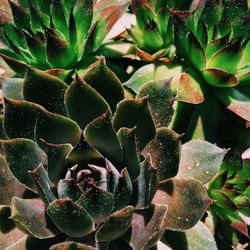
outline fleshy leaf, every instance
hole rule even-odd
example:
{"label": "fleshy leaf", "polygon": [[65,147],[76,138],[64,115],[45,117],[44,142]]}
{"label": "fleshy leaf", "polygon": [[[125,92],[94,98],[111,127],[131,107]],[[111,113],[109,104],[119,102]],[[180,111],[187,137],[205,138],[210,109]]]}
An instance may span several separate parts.
{"label": "fleshy leaf", "polygon": [[47,73],[40,71],[36,69],[28,68],[24,80],[23,92],[26,100],[32,102],[39,104],[48,110],[48,111],[64,115],[66,114],[66,110],[64,104],[64,95],[66,90],[68,86],[65,82]]}
{"label": "fleshy leaf", "polygon": [[152,160],[152,165],[157,171],[158,176],[161,181],[172,178],[177,174],[178,170],[180,154],[181,140],[181,136],[170,129],[162,127],[164,128],[158,128],[155,139],[151,141],[143,151],[144,156],[150,153]]}
{"label": "fleshy leaf", "polygon": [[12,215],[11,213],[12,218],[17,224],[24,232],[27,232],[33,236],[41,239],[50,238],[55,236],[54,232],[48,227],[48,221],[46,217],[46,209],[45,205],[41,200],[35,199],[22,199],[15,197],[14,196],[12,203]]}
{"label": "fleshy leaf", "polygon": [[83,130],[86,126],[86,125],[104,113],[109,109],[108,105],[101,95],[85,82],[76,74],[76,78],[67,90],[66,92],[65,99],[66,107],[70,118],[76,121]]}
{"label": "fleshy leaf", "polygon": [[172,108],[173,100],[173,95],[170,84],[172,80],[163,80],[159,81],[152,81],[144,85],[141,89],[137,97],[144,97],[148,96],[148,103],[154,122],[156,127],[167,127],[169,124],[171,120],[173,113],[173,106]]}
{"label": "fleshy leaf", "polygon": [[177,67],[172,69],[165,66],[158,66],[158,67],[153,64],[152,64],[147,65],[142,67],[134,73],[128,81],[124,83],[124,85],[130,88],[136,93],[138,93],[144,84],[148,82],[153,80],[156,81],[169,79],[172,77],[181,73],[181,67]]}
{"label": "fleshy leaf", "polygon": [[90,146],[83,137],[80,140],[80,141],[68,155],[67,157],[67,161],[72,165],[78,164],[80,166],[84,166],[87,164],[98,164],[99,162],[103,162],[104,159],[100,153]]}
{"label": "fleshy leaf", "polygon": [[250,92],[248,86],[238,86],[235,88],[231,88],[223,89],[217,93],[216,91],[217,96],[227,107],[230,110],[247,121],[250,121],[250,105],[249,96]]}
{"label": "fleshy leaf", "polygon": [[96,248],[84,244],[78,243],[71,241],[66,241],[68,242],[64,242],[56,244],[49,248],[51,249],[48,250],[74,250],[72,249],[77,250],[96,250]]}
{"label": "fleshy leaf", "polygon": [[113,206],[113,196],[112,194],[94,186],[93,187],[87,190],[80,198],[77,202],[80,206],[81,206],[90,214],[93,219],[95,223],[99,223],[103,222],[108,219],[108,218],[111,213]]}
{"label": "fleshy leaf", "polygon": [[122,146],[123,150],[123,160],[124,166],[126,166],[130,176],[131,180],[133,181],[138,177],[140,173],[139,154],[137,150],[136,140],[135,133],[135,129],[122,128],[118,131],[117,135]]}
{"label": "fleshy leaf", "polygon": [[62,232],[69,236],[74,237],[82,237],[90,233],[94,230],[94,223],[92,219],[88,213],[82,207],[75,203],[71,200],[67,199],[58,199],[50,203],[50,204],[47,210],[47,212],[53,222],[60,230]]}
{"label": "fleshy leaf", "polygon": [[138,98],[132,99],[129,98],[122,101],[118,104],[116,113],[113,120],[114,128],[118,130],[123,127],[132,128],[136,127],[136,136],[138,140],[138,148],[141,152],[147,144],[154,138],[155,134],[155,128],[153,120],[149,109],[148,102],[146,97],[142,98]]}
{"label": "fleshy leaf", "polygon": [[0,81],[2,81],[2,89],[3,97],[13,99],[19,100],[23,100],[24,99],[23,94],[23,79],[19,78],[2,78]]}
{"label": "fleshy leaf", "polygon": [[218,250],[215,240],[212,234],[207,226],[203,223],[199,221],[194,227],[185,232],[178,232],[167,230],[164,236],[163,237],[162,241],[167,243],[172,248],[178,250],[191,250],[195,249],[204,250],[210,249],[211,250]]}
{"label": "fleshy leaf", "polygon": [[242,53],[239,42],[237,43],[228,45],[228,46],[220,50],[210,59],[208,63],[207,68],[216,68],[224,70],[230,72],[234,72],[237,67],[241,59]]}
{"label": "fleshy leaf", "polygon": [[207,69],[203,71],[203,76],[207,83],[213,86],[218,87],[224,88],[227,87],[233,87],[239,84],[238,80],[233,74],[226,71],[214,68],[213,69],[211,68],[212,69]]}
{"label": "fleshy leaf", "polygon": [[48,157],[48,171],[49,179],[53,182],[57,182],[64,177],[67,170],[65,164],[66,166],[66,158],[73,148],[71,144],[53,144],[47,143],[43,141],[39,144],[42,144],[43,149],[46,153]]}
{"label": "fleshy leaf", "polygon": [[105,157],[115,164],[116,163],[120,163],[122,159],[123,154],[121,146],[117,136],[116,135],[112,125],[111,120],[109,113],[110,112],[107,112],[97,118],[89,124],[87,126],[84,131],[84,134],[85,138],[89,145],[97,150]]}
{"label": "fleshy leaf", "polygon": [[131,199],[133,188],[131,180],[128,172],[127,169],[123,169],[121,172],[116,188],[116,190],[114,194],[114,209],[112,209],[116,211],[120,209],[121,209],[127,205],[128,205]]}
{"label": "fleshy leaf", "polygon": [[80,197],[82,194],[81,190],[80,189],[77,185],[75,181],[76,180],[70,179],[61,179],[58,184],[57,189],[58,196],[60,199],[64,198],[68,198],[76,202]]}
{"label": "fleshy leaf", "polygon": [[204,101],[204,97],[200,84],[192,77],[187,73],[185,72],[181,74],[180,80],[178,88],[178,93],[177,97],[179,101],[181,101],[193,104],[198,104]]}
{"label": "fleshy leaf", "polygon": [[1,154],[0,156],[0,170],[1,168],[0,175],[0,205],[10,205],[11,203],[12,197],[17,196],[21,198],[25,190],[25,186],[18,181],[11,172],[5,159]]}
{"label": "fleshy leaf", "polygon": [[14,176],[22,183],[26,185],[30,188],[35,188],[35,183],[32,177],[28,172],[33,170],[41,163],[47,166],[47,157],[45,153],[32,141],[27,139],[14,139],[12,140],[1,140],[0,143],[3,148],[3,152],[9,165],[9,167]]}
{"label": "fleshy leaf", "polygon": [[128,206],[112,214],[111,215],[108,221],[105,222],[98,230],[96,234],[96,240],[99,242],[107,242],[112,241],[122,236],[129,228],[130,227],[134,209],[132,206]]}
{"label": "fleshy leaf", "polygon": [[171,230],[184,231],[189,229],[193,227],[199,220],[205,212],[209,204],[211,204],[211,201],[203,185],[199,181],[193,180],[178,179],[174,179],[161,184],[153,200],[153,204],[163,204],[168,205],[168,211],[165,222],[165,228]]}
{"label": "fleshy leaf", "polygon": [[208,183],[217,173],[222,163],[224,157],[228,150],[224,150],[208,142],[200,140],[193,140],[186,143],[182,146],[181,154],[181,158],[179,167],[178,178],[184,178],[189,179],[193,178],[200,181],[204,184]]}
{"label": "fleshy leaf", "polygon": [[148,208],[157,190],[158,182],[157,173],[155,169],[151,166],[151,159],[149,154],[146,159],[141,163],[140,172],[140,174],[137,180],[138,190],[138,196],[137,200],[136,209],[143,209]]}
{"label": "fleshy leaf", "polygon": [[121,83],[117,76],[107,67],[106,63],[104,58],[103,57],[100,59],[92,65],[90,67],[84,76],[84,80],[102,96],[106,101],[109,105],[112,111],[115,111],[117,103],[123,99],[124,99],[124,91]]}
{"label": "fleshy leaf", "polygon": [[46,170],[42,164],[40,164],[37,168],[30,172],[33,177],[36,184],[37,189],[40,196],[43,201],[47,204],[48,204],[54,200],[56,199],[52,189],[53,189],[53,185],[50,181],[47,170]]}
{"label": "fleshy leaf", "polygon": [[137,250],[142,249],[149,249],[155,245],[159,240],[162,236],[165,231],[165,222],[168,208],[167,205],[156,205],[149,208],[150,209],[140,211],[136,211],[133,216],[131,228],[131,234],[128,238],[129,243],[132,248]]}

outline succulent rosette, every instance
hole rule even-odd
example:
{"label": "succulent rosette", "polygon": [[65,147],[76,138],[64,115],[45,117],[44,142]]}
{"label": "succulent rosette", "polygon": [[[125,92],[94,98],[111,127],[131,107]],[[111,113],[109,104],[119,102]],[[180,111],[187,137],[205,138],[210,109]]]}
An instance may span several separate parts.
{"label": "succulent rosette", "polygon": [[250,196],[250,177],[249,173],[250,165],[249,157],[250,159],[249,149],[241,155],[239,153],[232,151],[228,153],[223,162],[220,169],[209,185],[208,191],[211,198],[215,201],[210,208],[213,220],[215,233],[217,239],[218,245],[221,249],[226,249],[232,246],[236,247],[240,244],[243,246],[249,242],[249,238]]}
{"label": "succulent rosette", "polygon": [[[249,38],[249,22],[250,18],[248,2],[244,0],[240,1],[217,1],[211,0],[205,1],[133,1],[134,9],[138,24],[130,29],[125,37],[132,37],[128,41],[132,42],[135,48],[136,58],[148,64],[139,68],[125,84],[129,88],[136,94],[147,80],[173,78],[172,87],[176,94],[175,115],[170,127],[179,133],[185,133],[184,141],[200,138],[228,147],[236,147],[243,151],[249,147],[249,131],[248,127],[250,119],[249,70],[250,43]],[[228,125],[228,130],[223,128]]]}
{"label": "succulent rosette", "polygon": [[[201,150],[195,156],[204,166],[193,173],[189,173],[189,168],[195,163],[185,157],[193,157],[186,151],[194,147],[192,145],[182,148],[182,156],[180,161],[181,147],[181,136],[170,129],[166,128],[171,119],[173,94],[168,80],[152,82],[144,86],[135,98],[125,98],[125,91],[120,81],[106,65],[104,59],[100,58],[81,75],[77,74],[73,82],[68,85],[62,80],[43,71],[28,67],[24,78],[3,78],[4,113],[1,117],[1,186],[0,205],[1,228],[0,241],[3,248],[14,249],[114,249],[119,246],[125,249],[151,249],[161,239],[166,229],[171,230],[185,231],[193,227],[199,220],[212,202],[203,185],[213,178],[226,152],[214,145],[203,141],[195,141]],[[212,166],[204,163],[211,156],[217,159],[211,171],[206,169]],[[206,230],[209,239],[203,244],[212,244],[216,250],[215,241]],[[21,240],[13,243],[13,238]],[[200,230],[196,227],[194,231]]]}
{"label": "succulent rosette", "polygon": [[76,69],[87,68],[95,59],[97,50],[113,26],[126,10],[129,2],[109,1],[100,1],[96,4],[95,1],[81,0],[66,1],[60,0],[51,0],[47,1],[40,0],[36,1],[19,1],[18,5],[15,1],[8,1],[11,8],[12,15],[4,10],[1,10],[0,25],[0,39],[4,46],[0,50],[1,56],[11,69],[19,75],[24,76],[27,65],[44,70],[49,70],[63,79],[66,79]]}

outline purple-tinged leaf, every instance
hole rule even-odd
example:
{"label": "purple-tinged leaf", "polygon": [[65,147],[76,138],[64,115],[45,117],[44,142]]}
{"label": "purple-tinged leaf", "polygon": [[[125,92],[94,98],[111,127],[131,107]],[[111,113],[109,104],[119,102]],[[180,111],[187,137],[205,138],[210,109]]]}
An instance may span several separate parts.
{"label": "purple-tinged leaf", "polygon": [[117,211],[110,216],[109,220],[104,223],[98,230],[96,233],[96,238],[97,242],[107,242],[112,241],[122,236],[129,228],[130,227],[134,209],[132,206],[127,206],[129,207],[126,207],[121,210]]}
{"label": "purple-tinged leaf", "polygon": [[44,203],[40,200],[38,199],[22,199],[15,197],[14,196],[12,203],[11,211],[12,209],[11,217],[15,222],[21,230],[28,233],[37,238],[42,239],[50,238],[55,236],[55,233],[49,227],[49,222],[46,217],[46,207]]}
{"label": "purple-tinged leaf", "polygon": [[64,242],[56,244],[50,247],[50,250],[70,250],[74,249],[81,250],[96,250],[96,248],[94,247],[79,243],[78,243],[71,241],[66,241],[68,242]]}

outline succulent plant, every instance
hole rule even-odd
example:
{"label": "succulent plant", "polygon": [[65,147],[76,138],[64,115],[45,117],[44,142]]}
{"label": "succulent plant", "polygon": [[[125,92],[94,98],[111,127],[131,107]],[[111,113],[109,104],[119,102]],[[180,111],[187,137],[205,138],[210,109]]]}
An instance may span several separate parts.
{"label": "succulent plant", "polygon": [[[213,0],[203,1],[172,1],[133,1],[137,24],[128,31],[130,39],[135,45],[136,58],[151,64],[142,67],[124,84],[137,93],[142,85],[148,80],[174,77],[173,88],[176,92],[177,97],[175,117],[171,124],[171,128],[179,133],[185,133],[184,140],[188,141],[193,138],[201,138],[227,146],[233,147],[237,146],[243,150],[249,147],[249,130],[245,127],[249,125],[250,118],[249,67],[250,44],[249,37],[249,23],[250,17],[247,0],[237,1],[217,1]],[[224,126],[230,123],[230,129],[225,131]],[[237,137],[240,131],[242,135],[238,141]],[[142,76],[140,80],[138,75]]]}
{"label": "succulent plant", "polygon": [[[0,242],[18,235],[19,241],[12,244],[8,249],[82,249],[114,249],[118,247],[124,249],[149,249],[159,241],[166,229],[182,231],[188,230],[196,224],[209,206],[211,201],[203,185],[213,178],[224,157],[225,151],[209,143],[202,141],[192,141],[199,144],[200,151],[188,152],[194,145],[184,146],[180,161],[181,136],[166,127],[172,115],[171,105],[172,93],[169,81],[157,81],[146,84],[135,98],[125,98],[125,91],[120,81],[106,65],[104,59],[100,58],[81,75],[76,74],[75,79],[69,85],[58,78],[40,70],[28,67],[24,78],[3,78],[4,113],[1,117],[1,145],[0,204],[5,205],[0,209],[1,227],[10,238],[0,235]],[[202,166],[194,172],[189,172],[194,156]],[[212,157],[218,160],[211,164],[206,161]],[[18,228],[13,230],[13,221]],[[217,248],[213,239],[214,250]]]}
{"label": "succulent plant", "polygon": [[44,70],[50,70],[59,76],[64,79],[76,69],[80,69],[85,68],[95,61],[96,54],[95,53],[106,36],[116,22],[126,10],[129,2],[109,1],[100,1],[98,2],[85,0],[73,1],[56,0],[42,1],[44,0],[30,1],[27,0],[23,1],[19,1],[19,4],[9,0],[13,18],[13,22],[11,15],[3,9],[1,10],[0,27],[0,39],[6,47],[0,49],[1,56],[9,66],[12,69],[21,76],[25,75],[26,65],[38,68]]}
{"label": "succulent plant", "polygon": [[233,151],[229,152],[225,158],[221,167],[217,174],[209,184],[208,192],[210,196],[215,202],[211,205],[210,209],[214,223],[214,229],[218,244],[221,249],[226,249],[232,246],[236,247],[239,243],[243,245],[249,241],[249,225],[250,209],[249,211],[250,203],[250,192],[249,184],[250,180],[249,171],[250,166],[249,157],[249,149],[241,155],[238,153]]}

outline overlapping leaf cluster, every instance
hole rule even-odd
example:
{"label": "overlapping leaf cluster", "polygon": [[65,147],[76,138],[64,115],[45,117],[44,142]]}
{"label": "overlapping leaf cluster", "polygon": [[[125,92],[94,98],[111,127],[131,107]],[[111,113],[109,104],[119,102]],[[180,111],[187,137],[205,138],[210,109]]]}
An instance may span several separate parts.
{"label": "overlapping leaf cluster", "polygon": [[12,229],[13,220],[18,228],[30,236],[13,245],[13,250],[21,244],[45,244],[44,247],[55,249],[70,249],[74,247],[81,249],[112,249],[116,246],[124,245],[125,249],[147,249],[156,244],[167,228],[174,230],[187,230],[196,224],[211,202],[203,185],[191,176],[175,177],[178,173],[181,142],[181,136],[166,127],[172,114],[170,103],[173,97],[169,81],[157,81],[145,85],[135,98],[125,98],[125,91],[119,80],[101,58],[87,69],[82,76],[76,75],[74,80],[68,85],[60,79],[45,72],[32,68],[28,68],[24,79],[12,78],[3,79],[3,92],[5,103],[4,114],[1,118],[2,124],[1,157],[1,205],[11,205],[11,221],[8,222],[9,210],[5,206],[3,216],[7,224],[7,228]]}
{"label": "overlapping leaf cluster", "polygon": [[12,16],[5,11],[1,11],[1,15],[0,22],[2,27],[0,33],[0,38],[5,47],[0,50],[1,56],[11,68],[20,75],[23,76],[26,69],[26,65],[32,66],[42,70],[60,69],[53,72],[65,79],[70,75],[72,69],[83,68],[91,64],[95,59],[95,53],[106,36],[115,23],[125,11],[128,5],[126,2],[121,3],[101,1],[95,4],[94,1],[83,0],[79,1],[75,0],[71,1],[51,0],[46,1],[40,0],[35,1],[19,1],[19,4],[9,0]]}
{"label": "overlapping leaf cluster", "polygon": [[[180,133],[186,132],[185,140],[189,140],[193,138],[204,138],[208,140],[232,146],[238,145],[240,149],[249,147],[249,130],[245,128],[250,119],[249,74],[249,58],[250,52],[249,31],[250,23],[249,4],[247,0],[237,1],[218,1],[212,0],[202,1],[172,1],[133,1],[134,11],[137,18],[137,25],[129,30],[124,38],[133,42],[136,55],[142,61],[155,64],[155,73],[152,78],[163,77],[167,78],[174,77],[177,96],[179,100],[176,111],[176,117],[172,123],[172,128]],[[138,70],[138,74],[147,76],[148,68],[144,66]],[[227,133],[223,128],[228,122],[232,123]],[[240,131],[242,135],[239,139],[236,139],[236,131]],[[130,81],[129,86],[136,90],[139,84],[135,86]],[[186,114],[185,122],[181,117]],[[167,66],[158,67],[159,63]]]}

